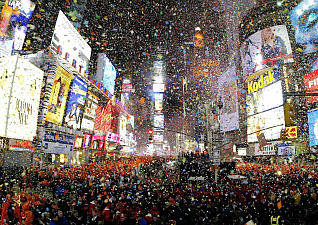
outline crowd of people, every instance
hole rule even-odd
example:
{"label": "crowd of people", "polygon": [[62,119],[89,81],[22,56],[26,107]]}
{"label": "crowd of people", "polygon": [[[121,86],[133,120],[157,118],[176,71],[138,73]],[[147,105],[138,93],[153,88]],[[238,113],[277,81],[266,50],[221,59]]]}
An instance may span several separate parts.
{"label": "crowd of people", "polygon": [[[318,220],[317,191],[317,168],[315,162],[300,161],[296,163],[290,162],[286,164],[253,162],[242,162],[229,171],[229,175],[221,174],[217,181],[213,180],[214,168],[207,156],[199,156],[200,168],[192,159],[198,159],[198,155],[188,154],[175,159],[175,164],[170,164],[166,158],[142,157],[107,159],[103,162],[71,167],[62,167],[46,169],[32,168],[1,168],[0,186],[1,224],[24,224],[29,225],[48,224],[52,225],[113,224],[139,224],[144,225],[169,224],[239,224],[244,224],[251,220],[256,224],[272,224],[275,219],[279,219],[279,224],[317,224]],[[198,169],[207,168],[206,173],[200,173],[205,179],[196,181],[180,182],[185,179],[185,168],[189,169],[193,176]],[[237,179],[229,178],[231,174],[239,174],[244,178]]]}

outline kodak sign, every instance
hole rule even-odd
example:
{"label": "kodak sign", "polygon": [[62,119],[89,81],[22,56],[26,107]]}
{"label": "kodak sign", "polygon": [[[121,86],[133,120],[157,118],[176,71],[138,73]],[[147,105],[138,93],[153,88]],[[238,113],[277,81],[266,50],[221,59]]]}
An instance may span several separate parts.
{"label": "kodak sign", "polygon": [[276,81],[275,77],[275,73],[273,69],[271,68],[264,70],[263,70],[259,72],[252,75],[250,76],[253,78],[247,79],[247,80],[246,83],[247,81],[248,94],[251,94],[275,82]]}

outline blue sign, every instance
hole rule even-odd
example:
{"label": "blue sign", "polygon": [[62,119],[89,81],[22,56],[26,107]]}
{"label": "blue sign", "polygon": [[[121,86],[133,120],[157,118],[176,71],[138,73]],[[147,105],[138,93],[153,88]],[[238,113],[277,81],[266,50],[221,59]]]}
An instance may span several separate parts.
{"label": "blue sign", "polygon": [[68,154],[72,152],[75,139],[75,137],[71,135],[68,135],[60,133],[49,131],[44,131],[43,146],[44,151],[45,153],[64,154]]}
{"label": "blue sign", "polygon": [[116,75],[116,70],[115,68],[108,58],[105,59],[104,71],[103,84],[106,89],[113,95],[114,94],[114,90]]}
{"label": "blue sign", "polygon": [[318,145],[318,109],[308,112],[308,116],[309,134],[309,144],[310,146],[314,146]]}
{"label": "blue sign", "polygon": [[69,127],[75,129],[80,129],[81,120],[83,112],[83,110],[88,89],[88,85],[81,79],[77,77],[74,78],[71,89],[68,104],[66,111],[65,124]]}

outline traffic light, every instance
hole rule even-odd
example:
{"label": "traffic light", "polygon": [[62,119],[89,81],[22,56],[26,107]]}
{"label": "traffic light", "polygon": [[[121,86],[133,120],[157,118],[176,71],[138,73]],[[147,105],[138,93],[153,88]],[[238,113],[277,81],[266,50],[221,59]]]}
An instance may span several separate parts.
{"label": "traffic light", "polygon": [[148,140],[151,141],[153,140],[153,130],[149,130],[148,133]]}

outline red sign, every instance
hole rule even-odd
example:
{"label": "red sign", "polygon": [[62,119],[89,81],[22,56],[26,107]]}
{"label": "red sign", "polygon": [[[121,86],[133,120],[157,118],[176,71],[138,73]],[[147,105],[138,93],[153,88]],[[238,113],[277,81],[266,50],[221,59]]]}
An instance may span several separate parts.
{"label": "red sign", "polygon": [[106,133],[109,131],[113,132],[113,124],[115,117],[114,112],[115,110],[110,101],[109,101],[105,107],[98,106],[96,110],[96,114],[94,126],[94,131],[100,131]]}
{"label": "red sign", "polygon": [[27,150],[25,151],[30,151],[35,150],[35,148],[32,144],[32,143],[28,141],[25,141],[12,139],[9,142],[9,149],[11,150],[22,151]]}
{"label": "red sign", "polygon": [[[304,78],[304,83],[305,89],[307,93],[318,93],[318,70],[316,70],[310,73],[305,75]],[[317,102],[318,96],[306,96],[306,99],[308,103],[312,103]]]}

